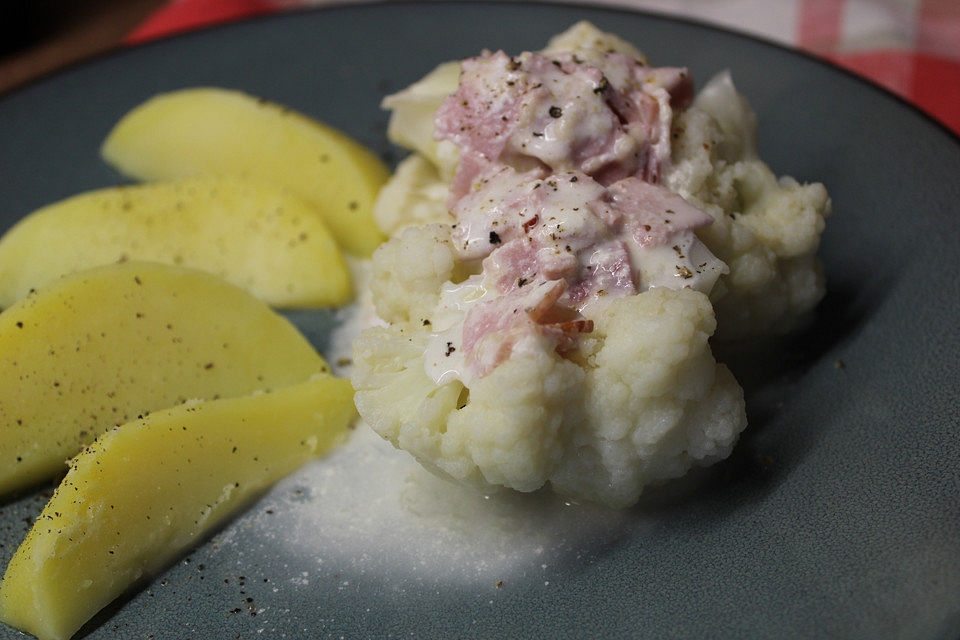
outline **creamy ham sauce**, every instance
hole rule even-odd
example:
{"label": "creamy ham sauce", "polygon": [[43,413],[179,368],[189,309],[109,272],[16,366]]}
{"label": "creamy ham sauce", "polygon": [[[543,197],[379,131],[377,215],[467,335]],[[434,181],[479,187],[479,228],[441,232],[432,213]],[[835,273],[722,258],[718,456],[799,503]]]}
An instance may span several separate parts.
{"label": "creamy ham sauce", "polygon": [[588,52],[545,55],[525,53],[515,57],[489,52],[463,62],[460,86],[435,113],[436,137],[457,144],[461,159],[454,176],[448,207],[456,220],[452,237],[459,261],[481,266],[481,273],[444,289],[431,322],[434,329],[425,359],[427,372],[438,385],[457,379],[467,383],[488,373],[513,354],[528,350],[574,351],[580,335],[593,331],[593,318],[602,302],[661,286],[709,291],[726,268],[696,237],[693,230],[711,223],[711,217],[658,184],[660,176],[670,161],[670,130],[674,109],[686,107],[692,96],[692,85],[686,69],[649,67],[624,54]]}

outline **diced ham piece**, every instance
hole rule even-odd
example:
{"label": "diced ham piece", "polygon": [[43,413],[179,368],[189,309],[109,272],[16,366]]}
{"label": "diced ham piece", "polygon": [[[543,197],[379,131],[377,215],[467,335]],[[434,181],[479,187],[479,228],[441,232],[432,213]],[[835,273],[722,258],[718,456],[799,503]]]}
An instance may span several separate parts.
{"label": "diced ham piece", "polygon": [[565,294],[565,302],[571,306],[581,310],[592,301],[601,297],[618,297],[638,293],[628,251],[624,242],[620,240],[611,240],[591,250],[583,265],[581,275]]}
{"label": "diced ham piece", "polygon": [[518,343],[523,340],[540,338],[551,342],[558,351],[563,352],[575,348],[578,334],[593,331],[592,321],[581,318],[573,311],[557,306],[557,302],[565,292],[567,286],[564,280],[546,280],[540,279],[527,285],[516,287],[509,292],[488,301],[479,303],[468,311],[464,320],[462,348],[465,352],[466,362],[475,377],[484,376],[509,357]]}
{"label": "diced ham piece", "polygon": [[502,51],[494,53],[486,52],[479,57],[463,60],[459,89],[442,104],[435,115],[436,138],[451,140],[463,149],[475,151],[492,161],[499,158],[508,138],[518,121],[524,93],[531,90],[524,78],[525,74],[514,60]]}
{"label": "diced ham piece", "polygon": [[463,260],[482,259],[500,245],[508,242],[522,233],[526,224],[536,216],[536,211],[543,208],[546,192],[537,185],[542,172],[519,173],[508,167],[501,167],[493,172],[475,179],[475,188],[458,201],[450,210],[458,221],[451,238]]}
{"label": "diced ham piece", "polygon": [[495,164],[476,152],[461,153],[457,168],[452,179],[446,204],[448,209],[452,209],[460,199],[468,195],[473,190],[479,176],[497,168]]}
{"label": "diced ham piece", "polygon": [[523,286],[527,283],[533,281],[541,272],[537,251],[532,246],[528,239],[516,238],[508,242],[501,248],[490,254],[483,262],[483,271],[486,280],[494,285],[499,292],[504,293]]}
{"label": "diced ham piece", "polygon": [[610,186],[607,190],[607,198],[612,210],[622,216],[624,227],[641,247],[668,245],[674,236],[684,231],[693,230],[711,224],[713,219],[708,214],[688,203],[681,197],[661,186],[644,182],[636,178],[629,178]]}

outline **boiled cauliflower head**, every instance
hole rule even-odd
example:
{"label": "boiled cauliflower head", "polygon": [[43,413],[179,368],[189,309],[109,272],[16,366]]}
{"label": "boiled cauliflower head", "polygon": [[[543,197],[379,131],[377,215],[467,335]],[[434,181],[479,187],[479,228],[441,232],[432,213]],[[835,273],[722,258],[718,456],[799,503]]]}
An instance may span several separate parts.
{"label": "boiled cauliflower head", "polygon": [[646,486],[682,475],[693,465],[705,465],[726,457],[746,423],[742,391],[728,370],[713,359],[707,342],[716,325],[708,296],[692,290],[656,287],[639,294],[615,299],[591,312],[595,331],[582,337],[578,350],[560,355],[554,350],[520,351],[466,388],[458,379],[439,385],[425,372],[425,353],[442,284],[466,277],[455,262],[450,224],[408,228],[382,246],[373,257],[373,287],[379,315],[390,324],[365,330],[354,344],[354,382],[356,404],[363,418],[381,435],[412,454],[428,468],[488,490],[496,486],[529,492],[548,485],[561,495],[619,506],[633,504]]}
{"label": "boiled cauliflower head", "polygon": [[755,115],[726,72],[715,77],[696,96],[688,69],[651,66],[634,46],[582,22],[551,40],[544,50],[510,56],[500,51],[441,65],[419,82],[383,102],[392,111],[389,138],[414,152],[399,168],[377,201],[376,220],[392,238],[374,254],[371,290],[383,326],[367,329],[355,343],[353,383],[359,412],[376,431],[435,471],[478,486],[531,491],[547,486],[563,495],[622,507],[634,503],[646,486],[680,476],[694,465],[709,464],[727,456],[746,423],[742,391],[728,370],[713,359],[708,341],[712,334],[731,340],[789,330],[824,294],[823,274],[816,253],[831,203],[823,186],[777,176],[757,155]]}

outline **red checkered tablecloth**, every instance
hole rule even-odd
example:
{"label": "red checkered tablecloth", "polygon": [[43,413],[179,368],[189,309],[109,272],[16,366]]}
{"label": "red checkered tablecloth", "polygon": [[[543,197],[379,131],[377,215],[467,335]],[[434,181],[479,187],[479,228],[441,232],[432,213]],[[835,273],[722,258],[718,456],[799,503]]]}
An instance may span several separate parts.
{"label": "red checkered tablecloth", "polygon": [[[960,0],[603,0],[609,4],[698,19],[762,37],[816,54],[869,78],[917,105],[958,133],[960,129]],[[173,0],[152,15],[128,36],[127,42],[136,43],[184,30],[236,19],[325,3],[315,0]]]}

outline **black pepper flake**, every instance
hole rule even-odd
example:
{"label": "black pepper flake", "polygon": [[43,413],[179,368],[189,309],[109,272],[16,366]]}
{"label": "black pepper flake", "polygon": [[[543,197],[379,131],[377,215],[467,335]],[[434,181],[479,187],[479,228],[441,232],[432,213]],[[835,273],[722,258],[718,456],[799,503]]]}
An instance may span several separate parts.
{"label": "black pepper flake", "polygon": [[560,118],[562,115],[562,109],[557,106],[551,106],[549,110],[549,115],[553,118]]}
{"label": "black pepper flake", "polygon": [[593,90],[594,93],[597,94],[603,93],[609,87],[609,83],[608,79],[604,76],[600,80],[597,86]]}
{"label": "black pepper flake", "polygon": [[447,345],[447,349],[444,356],[449,357],[454,351],[455,353],[456,348],[454,347],[453,343],[448,341],[446,344]]}
{"label": "black pepper flake", "polygon": [[517,284],[518,288],[524,286],[527,282],[527,278],[522,278],[522,277],[518,279]]}
{"label": "black pepper flake", "polygon": [[431,321],[428,319],[424,319],[422,322],[423,326],[429,326],[431,325]]}
{"label": "black pepper flake", "polygon": [[23,328],[24,325],[22,321],[18,321],[16,324],[17,327],[19,328]]}
{"label": "black pepper flake", "polygon": [[489,236],[489,240],[490,244],[500,244],[502,241],[499,235],[494,231],[490,231]]}

